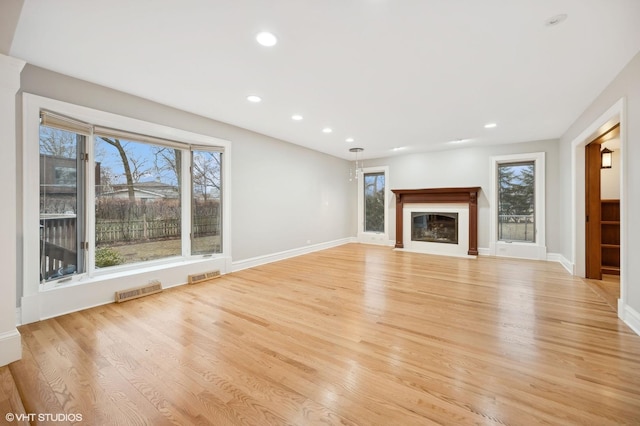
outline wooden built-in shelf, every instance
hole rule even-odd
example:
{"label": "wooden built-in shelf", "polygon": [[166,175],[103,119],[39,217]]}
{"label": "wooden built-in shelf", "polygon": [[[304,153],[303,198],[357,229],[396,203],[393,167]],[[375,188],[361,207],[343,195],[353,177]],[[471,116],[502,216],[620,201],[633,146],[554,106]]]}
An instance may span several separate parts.
{"label": "wooden built-in shelf", "polygon": [[602,266],[601,271],[602,269],[602,274],[613,275],[620,275],[620,269],[619,267],[607,266]]}
{"label": "wooden built-in shelf", "polygon": [[601,201],[601,270],[602,274],[620,275],[620,204],[619,200],[607,199]]}

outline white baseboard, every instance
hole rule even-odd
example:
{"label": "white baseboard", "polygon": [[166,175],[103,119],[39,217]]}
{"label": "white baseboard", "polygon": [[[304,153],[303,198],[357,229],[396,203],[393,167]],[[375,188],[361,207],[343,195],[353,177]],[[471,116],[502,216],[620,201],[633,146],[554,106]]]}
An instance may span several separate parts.
{"label": "white baseboard", "polygon": [[310,253],[350,243],[358,242],[356,238],[351,237],[312,245],[311,245],[262,256],[258,256],[253,258],[232,262],[231,272],[236,272],[242,270],[282,260]]}
{"label": "white baseboard", "polygon": [[563,254],[557,253],[547,253],[547,261],[559,262],[569,273],[573,275],[574,268],[573,264],[562,255]]}
{"label": "white baseboard", "polygon": [[490,254],[499,257],[517,258],[535,260],[547,260],[547,250],[545,246],[534,243],[517,242],[497,241],[492,241],[489,247]]}
{"label": "white baseboard", "polygon": [[638,335],[640,335],[640,313],[631,307],[627,305],[622,304],[620,299],[618,302],[618,317],[626,324]]}
{"label": "white baseboard", "polygon": [[4,366],[10,363],[21,359],[22,354],[21,337],[17,329],[14,329],[6,332],[0,333],[0,366]]}
{"label": "white baseboard", "polygon": [[26,295],[21,298],[21,304],[20,313],[19,324],[27,324],[35,322],[41,320],[40,311],[40,304],[39,295],[38,294],[34,295]]}
{"label": "white baseboard", "polygon": [[[574,275],[574,265],[561,254],[557,253],[546,253],[546,261],[557,262],[561,264],[570,274]],[[478,248],[478,252],[479,256],[491,256],[491,248]]]}

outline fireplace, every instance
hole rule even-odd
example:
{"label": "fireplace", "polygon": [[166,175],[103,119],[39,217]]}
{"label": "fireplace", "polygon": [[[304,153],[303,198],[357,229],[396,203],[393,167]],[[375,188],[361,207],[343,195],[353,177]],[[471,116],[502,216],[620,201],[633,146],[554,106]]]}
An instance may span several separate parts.
{"label": "fireplace", "polygon": [[438,212],[411,212],[411,241],[429,242],[451,244],[458,244],[458,213]]}
{"label": "fireplace", "polygon": [[[478,256],[477,241],[477,226],[478,194],[481,189],[480,187],[460,187],[458,188],[399,189],[392,190],[396,197],[396,249],[405,249],[405,240],[410,245],[409,249],[414,249],[414,246],[432,246],[429,248],[417,248],[418,251],[429,250],[443,254]],[[411,230],[415,217],[420,216],[412,213],[426,213],[440,216],[441,222],[453,218],[454,213],[458,213],[456,227],[457,231],[455,236],[456,242],[451,241],[446,244],[438,244],[440,241],[415,241]],[[417,221],[426,224],[427,218],[417,219]],[[448,219],[442,219],[443,215]]]}

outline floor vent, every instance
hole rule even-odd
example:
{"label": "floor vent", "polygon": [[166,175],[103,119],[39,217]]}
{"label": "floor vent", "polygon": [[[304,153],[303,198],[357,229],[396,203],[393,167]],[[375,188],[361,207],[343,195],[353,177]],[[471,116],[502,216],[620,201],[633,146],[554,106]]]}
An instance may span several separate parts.
{"label": "floor vent", "polygon": [[221,275],[219,270],[213,270],[215,271],[203,272],[205,273],[192,274],[188,276],[188,280],[189,284],[194,284],[198,283],[212,279],[217,278]]}
{"label": "floor vent", "polygon": [[163,290],[160,282],[156,280],[150,282],[147,285],[135,288],[115,292],[115,298],[118,303],[149,295],[160,292]]}

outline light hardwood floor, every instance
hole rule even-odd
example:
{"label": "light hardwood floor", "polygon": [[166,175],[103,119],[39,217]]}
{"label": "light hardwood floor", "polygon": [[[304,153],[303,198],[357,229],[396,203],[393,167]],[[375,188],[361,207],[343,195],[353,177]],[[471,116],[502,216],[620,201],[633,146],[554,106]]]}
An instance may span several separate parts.
{"label": "light hardwood floor", "polygon": [[608,304],[582,280],[570,276],[559,264],[483,257],[473,260],[415,254],[382,247],[351,244],[230,274],[210,282],[176,288],[135,301],[99,307],[20,327],[24,344],[23,359],[10,365],[27,413],[82,413],[84,424],[153,425],[173,424],[252,425],[304,425],[327,424],[364,425],[492,424],[509,425],[556,424],[640,424],[640,338],[621,322]]}
{"label": "light hardwood floor", "polygon": [[0,424],[9,423],[15,426],[23,426],[29,424],[25,416],[26,413],[16,386],[8,366],[0,367]]}
{"label": "light hardwood floor", "polygon": [[602,280],[585,280],[595,292],[599,294],[609,305],[613,310],[617,311],[618,300],[620,297],[620,276],[616,275],[609,275],[603,274]]}

